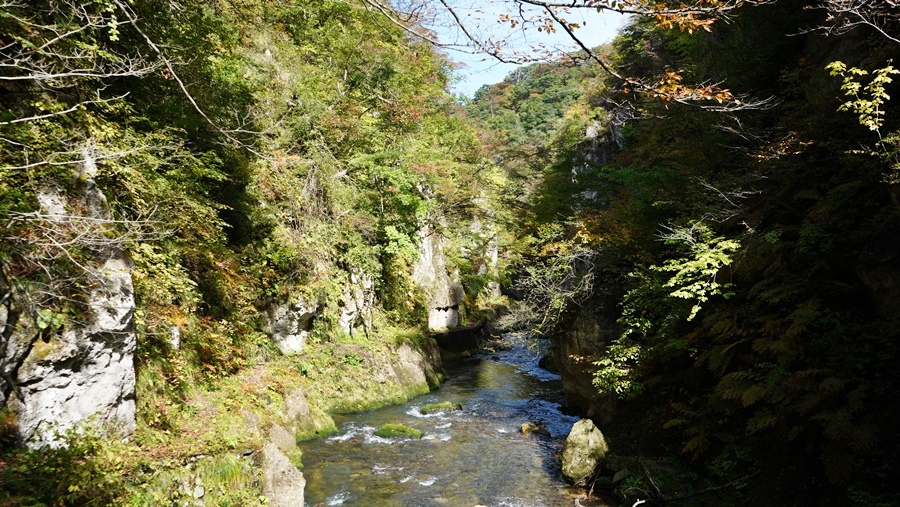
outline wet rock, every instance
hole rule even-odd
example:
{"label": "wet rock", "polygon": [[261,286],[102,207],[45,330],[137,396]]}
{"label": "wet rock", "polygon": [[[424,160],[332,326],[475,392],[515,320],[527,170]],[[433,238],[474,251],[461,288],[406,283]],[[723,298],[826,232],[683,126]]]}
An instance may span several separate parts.
{"label": "wet rock", "polygon": [[419,409],[420,414],[426,415],[430,413],[434,413],[448,411],[457,411],[462,410],[462,406],[460,403],[448,402],[440,402],[442,403],[426,404]]}
{"label": "wet rock", "polygon": [[384,438],[403,437],[419,439],[423,437],[423,432],[417,429],[401,424],[392,423],[384,425],[375,431],[374,435]]}
{"label": "wet rock", "polygon": [[498,336],[491,336],[482,343],[482,349],[488,352],[507,351],[512,350],[513,344],[505,340]]}
{"label": "wet rock", "polygon": [[575,424],[567,437],[562,454],[562,469],[564,476],[576,483],[588,479],[593,473],[599,463],[606,455],[609,449],[603,435],[590,419],[582,419]]}
{"label": "wet rock", "polygon": [[543,369],[553,373],[559,373],[559,369],[557,368],[552,356],[548,354],[541,357],[538,363],[538,366]]}
{"label": "wet rock", "polygon": [[528,435],[535,434],[549,437],[551,435],[549,431],[541,426],[537,424],[531,422],[527,422],[521,424],[521,430],[524,435]]}

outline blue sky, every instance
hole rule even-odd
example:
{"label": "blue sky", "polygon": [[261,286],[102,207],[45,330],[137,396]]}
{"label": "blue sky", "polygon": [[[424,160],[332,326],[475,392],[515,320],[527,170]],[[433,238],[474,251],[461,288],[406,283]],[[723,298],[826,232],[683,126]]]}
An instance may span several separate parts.
{"label": "blue sky", "polygon": [[[492,14],[483,11],[490,9],[490,2],[482,2],[476,7],[461,7],[458,11],[470,24],[470,30],[479,32],[480,36],[504,41],[512,49],[528,52],[534,46],[540,44],[546,47],[568,52],[578,50],[577,46],[561,31],[555,34],[539,33],[534,30],[522,32],[520,28],[516,30],[510,30],[496,23],[497,12]],[[461,64],[457,71],[458,81],[450,88],[455,92],[471,97],[481,85],[501,82],[506,75],[518,66],[511,64],[504,64],[487,55],[477,54],[473,55],[451,50],[446,52],[452,60]],[[575,32],[588,47],[594,47],[613,39],[620,27],[624,25],[628,18],[620,14],[581,9],[574,11],[565,17],[570,21],[574,21],[584,25]],[[436,31],[441,42],[448,44],[462,44],[466,39],[457,31],[438,27]]]}

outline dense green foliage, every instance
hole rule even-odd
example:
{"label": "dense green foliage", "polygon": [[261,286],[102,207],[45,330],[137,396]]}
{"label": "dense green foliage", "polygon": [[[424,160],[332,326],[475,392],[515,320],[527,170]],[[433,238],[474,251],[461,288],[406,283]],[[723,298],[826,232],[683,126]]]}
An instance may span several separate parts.
{"label": "dense green foliage", "polygon": [[[410,278],[423,228],[430,227],[462,247],[449,256],[474,302],[488,282],[473,219],[507,221],[517,241],[506,259],[519,270],[507,280],[531,306],[516,315],[547,334],[561,333],[581,311],[599,314],[618,325],[602,356],[587,358],[598,390],[620,398],[612,441],[630,455],[667,456],[686,490],[718,492],[716,501],[755,504],[891,505],[900,501],[891,489],[900,436],[895,428],[900,293],[898,166],[900,110],[892,100],[896,41],[864,27],[828,37],[807,29],[825,23],[825,13],[794,0],[735,10],[731,21],[691,32],[672,30],[652,19],[636,18],[604,52],[621,75],[675,90],[680,82],[718,83],[735,93],[773,99],[766,108],[721,112],[637,92],[590,63],[525,66],[498,85],[483,88],[461,109],[482,127],[481,138],[445,91],[450,69],[443,57],[356,0],[224,1],[39,0],[0,5],[0,303],[14,302],[37,339],[86,317],[85,294],[97,286],[96,265],[112,249],[123,249],[135,264],[139,430],[127,451],[87,436],[60,452],[3,454],[3,502],[65,505],[95,502],[170,503],[184,493],[166,460],[253,445],[238,433],[238,399],[277,399],[315,372],[352,372],[328,396],[362,377],[369,349],[389,325],[421,325],[424,297]],[[311,333],[320,355],[284,359],[265,334],[265,310],[287,302],[310,304],[318,309]],[[223,505],[262,502],[241,482],[243,461],[218,457],[202,473],[221,477]],[[339,322],[353,289],[369,279],[376,315],[353,316],[348,337]],[[191,399],[215,399],[218,428],[198,428]],[[0,413],[0,443],[8,447],[14,418],[7,409]],[[47,201],[54,193],[64,195],[71,218],[60,219]],[[636,475],[619,490],[649,492],[658,485]],[[144,466],[165,468],[154,486],[140,488]],[[79,199],[95,184],[107,197],[101,208]],[[253,367],[264,363],[278,370],[262,382]],[[419,334],[393,329],[395,337]]]}
{"label": "dense green foliage", "polygon": [[[76,198],[86,176],[76,177],[88,153],[98,166],[91,176],[107,196],[111,217],[90,234],[116,236],[135,262],[135,281],[140,308],[141,364],[149,366],[157,356],[173,353],[155,339],[175,324],[186,333],[185,348],[197,355],[206,373],[216,375],[236,371],[250,360],[245,346],[259,346],[257,314],[270,303],[300,297],[329,309],[321,318],[323,327],[334,314],[351,277],[373,276],[378,296],[395,318],[405,318],[419,301],[408,277],[423,224],[476,214],[475,198],[481,195],[480,181],[488,174],[474,131],[459,119],[445,87],[450,69],[442,58],[352,1],[297,2],[275,6],[263,2],[209,3],[135,2],[132,7],[113,2],[99,2],[73,14],[55,4],[5,7],[4,27],[31,61],[5,70],[4,126],[0,210],[9,225],[1,252],[4,280],[20,289],[18,296],[31,304],[35,320],[46,310],[77,313],[78,292],[91,283],[89,262],[101,246],[79,244],[79,228],[51,223],[37,212],[40,189],[55,186]],[[56,226],[50,241],[34,236],[37,225]],[[177,386],[178,372],[166,371]]]}
{"label": "dense green foliage", "polygon": [[[485,213],[497,175],[483,158],[476,132],[460,115],[446,87],[451,69],[444,57],[356,1],[332,0],[190,2],[150,0],[40,1],[0,5],[0,161],[0,293],[22,310],[22,321],[52,332],[85,315],[85,294],[97,285],[96,266],[113,249],[123,249],[132,261],[137,308],[138,439],[150,453],[179,455],[183,416],[199,389],[217,390],[222,381],[281,355],[265,334],[265,314],[273,305],[300,301],[317,308],[310,338],[314,344],[341,341],[349,326],[356,342],[380,342],[391,324],[414,329],[405,334],[419,338],[425,297],[411,278],[423,228],[430,226],[458,245],[477,243],[467,224]],[[34,492],[36,501],[59,505],[83,502],[62,482]],[[351,314],[352,323],[338,321],[357,290],[376,303],[370,314]],[[59,220],[40,198],[50,188],[61,195],[73,219]],[[102,212],[78,204],[85,188],[96,185],[106,197]],[[63,459],[76,466],[91,453],[75,446]],[[360,366],[363,357],[350,351],[340,359],[348,367]],[[459,252],[460,276],[476,263]],[[29,466],[30,455],[10,457],[11,466]],[[12,494],[28,493],[28,477],[8,491]],[[54,454],[36,465],[52,472]],[[122,490],[110,490],[106,496],[122,501]],[[39,470],[31,480],[48,480]],[[217,447],[192,452],[222,451]]]}
{"label": "dense green foliage", "polygon": [[[900,116],[891,79],[897,44],[873,30],[860,29],[832,37],[805,29],[826,23],[823,12],[804,8],[805,2],[778,1],[772,5],[741,9],[731,23],[713,24],[711,32],[681,32],[658,27],[653,19],[635,18],[614,41],[611,58],[620,74],[660,83],[675,68],[688,83],[720,82],[734,93],[774,99],[767,108],[718,112],[635,93],[614,80],[583,79],[571,85],[567,107],[541,120],[552,128],[531,137],[543,157],[500,160],[515,175],[522,164],[535,163],[537,169],[520,216],[521,247],[519,287],[535,308],[547,309],[547,300],[528,288],[545,284],[570,291],[565,310],[552,317],[544,332],[562,334],[579,313],[592,312],[618,324],[618,338],[605,344],[605,354],[594,358],[595,386],[621,398],[609,430],[621,453],[680,456],[695,478],[683,477],[696,490],[743,491],[745,503],[761,505],[890,505],[899,500],[892,492],[893,456],[900,440],[894,427],[898,316],[896,239],[900,224],[895,197],[896,131]],[[502,97],[512,99],[512,75],[506,82],[481,92],[467,109],[500,139],[515,139],[522,131],[523,117],[541,103],[538,95],[520,97],[494,116],[484,114]],[[571,293],[580,276],[592,279],[592,287]],[[560,284],[560,262],[574,274]],[[654,491],[647,477],[637,490]],[[591,263],[580,263],[586,249],[592,252]],[[712,504],[737,500],[713,496]],[[656,491],[657,500],[666,501],[666,491]],[[515,86],[528,90],[528,80]]]}

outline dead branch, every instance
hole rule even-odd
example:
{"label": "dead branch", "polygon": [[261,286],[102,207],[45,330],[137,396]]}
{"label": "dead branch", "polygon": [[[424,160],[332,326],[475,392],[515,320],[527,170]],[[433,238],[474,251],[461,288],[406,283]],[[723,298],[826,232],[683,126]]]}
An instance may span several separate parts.
{"label": "dead branch", "polygon": [[878,1],[866,0],[824,0],[816,8],[826,11],[827,17],[824,24],[802,31],[801,33],[816,32],[822,32],[828,35],[841,35],[860,27],[866,26],[875,30],[882,36],[896,43],[900,43],[900,38],[894,35],[900,22],[900,0],[882,0]]}

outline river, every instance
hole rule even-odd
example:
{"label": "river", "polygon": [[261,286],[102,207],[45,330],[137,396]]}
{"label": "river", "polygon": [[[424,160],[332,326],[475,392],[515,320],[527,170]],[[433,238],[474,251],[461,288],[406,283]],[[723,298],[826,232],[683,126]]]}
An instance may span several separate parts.
{"label": "river", "polygon": [[[336,505],[367,507],[428,507],[435,506],[468,507],[479,505],[494,507],[570,507],[579,503],[585,507],[605,505],[594,499],[584,499],[584,492],[565,483],[561,476],[558,456],[570,428],[579,418],[561,413],[562,391],[560,377],[537,367],[539,353],[520,341],[512,350],[475,356],[444,368],[449,378],[438,389],[406,403],[360,414],[335,416],[339,432],[330,437],[302,443],[307,506]],[[373,435],[376,429],[389,422],[405,424],[424,432],[423,438],[383,438]],[[419,409],[424,405],[440,402],[460,403],[463,410],[422,415]],[[549,435],[523,435],[521,425],[527,422],[536,423],[548,431]]]}

